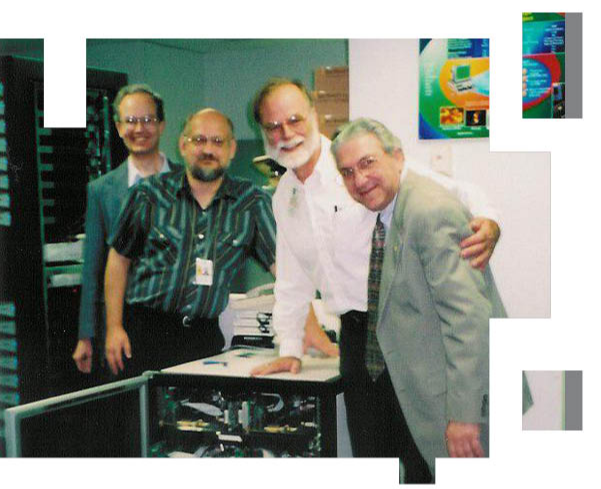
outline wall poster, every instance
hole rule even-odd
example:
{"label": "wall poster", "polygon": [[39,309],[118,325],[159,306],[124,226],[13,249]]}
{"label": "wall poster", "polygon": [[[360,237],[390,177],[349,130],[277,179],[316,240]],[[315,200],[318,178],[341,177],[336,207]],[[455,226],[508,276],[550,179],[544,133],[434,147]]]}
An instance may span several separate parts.
{"label": "wall poster", "polygon": [[419,139],[478,138],[489,136],[489,39],[420,39],[419,72]]}
{"label": "wall poster", "polygon": [[523,13],[522,21],[523,31],[523,61],[522,76],[523,118],[565,118],[565,13]]}

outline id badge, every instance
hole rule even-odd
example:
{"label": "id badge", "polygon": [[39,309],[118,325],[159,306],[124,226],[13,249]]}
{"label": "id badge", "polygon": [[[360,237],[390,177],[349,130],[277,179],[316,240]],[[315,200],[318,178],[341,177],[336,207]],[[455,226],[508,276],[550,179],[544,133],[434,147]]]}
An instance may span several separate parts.
{"label": "id badge", "polygon": [[205,286],[211,286],[213,282],[213,261],[199,258],[196,258],[196,271],[194,284],[198,285]]}
{"label": "id badge", "polygon": [[293,188],[291,196],[289,201],[288,208],[288,213],[290,216],[294,216],[298,207],[298,200],[297,189]]}

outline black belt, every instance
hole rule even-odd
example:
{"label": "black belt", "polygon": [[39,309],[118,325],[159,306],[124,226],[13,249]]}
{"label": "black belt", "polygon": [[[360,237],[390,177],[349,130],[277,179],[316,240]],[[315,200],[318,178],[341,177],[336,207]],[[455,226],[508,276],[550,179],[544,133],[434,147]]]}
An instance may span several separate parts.
{"label": "black belt", "polygon": [[351,321],[357,323],[362,323],[366,321],[368,313],[364,311],[350,310],[339,317],[346,322]]}
{"label": "black belt", "polygon": [[180,325],[186,328],[195,328],[199,327],[211,329],[213,327],[219,327],[218,322],[218,318],[209,318],[195,317],[188,315],[183,315],[178,313],[166,312],[140,305],[125,304],[125,317],[132,317],[138,320],[145,318],[170,324]]}

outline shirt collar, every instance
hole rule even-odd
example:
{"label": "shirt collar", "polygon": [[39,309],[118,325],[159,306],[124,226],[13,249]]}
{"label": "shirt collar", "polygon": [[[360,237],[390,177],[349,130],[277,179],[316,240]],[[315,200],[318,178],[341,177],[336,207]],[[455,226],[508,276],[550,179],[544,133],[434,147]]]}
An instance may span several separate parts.
{"label": "shirt collar", "polygon": [[[139,182],[143,177],[139,170],[135,167],[130,156],[127,160],[128,170],[128,188],[130,188]],[[170,171],[170,167],[168,161],[166,157],[163,153],[158,153],[162,161],[162,165],[159,173],[164,173]]]}
{"label": "shirt collar", "polygon": [[[320,134],[320,153],[316,164],[311,174],[304,183],[310,185],[321,182],[321,181],[326,182],[335,179],[338,174],[335,164],[332,164],[334,159],[330,157],[330,153],[331,141],[325,136]],[[303,185],[292,170],[288,170],[295,184],[302,186]]]}
{"label": "shirt collar", "polygon": [[[212,200],[212,202],[225,197],[236,198],[238,194],[234,180],[225,172],[222,182]],[[184,170],[176,187],[176,193],[179,193],[183,191],[187,192],[190,196],[192,195],[187,177],[186,171]]]}
{"label": "shirt collar", "polygon": [[392,201],[379,213],[381,222],[383,223],[387,232],[389,231],[394,212],[396,202],[401,186],[407,175],[408,169],[406,164],[405,164],[401,173],[400,177],[399,190],[395,195]]}
{"label": "shirt collar", "polygon": [[230,176],[225,172],[223,180],[215,195],[213,200],[216,200],[220,198],[227,197],[236,198],[238,194],[235,187],[236,187],[235,183]]}

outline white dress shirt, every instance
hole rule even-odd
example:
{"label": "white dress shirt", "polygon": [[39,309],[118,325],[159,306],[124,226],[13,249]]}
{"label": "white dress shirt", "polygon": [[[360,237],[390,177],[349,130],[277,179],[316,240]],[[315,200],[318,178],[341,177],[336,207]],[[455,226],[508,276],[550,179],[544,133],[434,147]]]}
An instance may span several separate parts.
{"label": "white dress shirt", "polygon": [[[367,285],[372,234],[377,215],[352,199],[345,187],[330,150],[330,140],[321,135],[321,153],[313,172],[302,184],[293,171],[287,171],[281,179],[273,197],[273,209],[277,225],[276,248],[277,274],[274,293],[276,301],[273,312],[273,324],[280,340],[280,356],[290,356],[301,357],[305,323],[311,301],[319,290],[327,312],[339,315],[352,310],[367,311]],[[469,208],[473,215],[489,217],[498,221],[498,213],[489,206],[486,196],[475,186],[455,181],[406,161],[405,166],[420,174],[431,178],[452,192]]]}
{"label": "white dress shirt", "polygon": [[[130,188],[143,178],[145,178],[140,172],[134,165],[129,156],[127,160],[128,170],[128,188]],[[170,171],[170,167],[167,158],[162,152],[158,154],[162,160],[162,165],[159,173],[164,173]]]}

